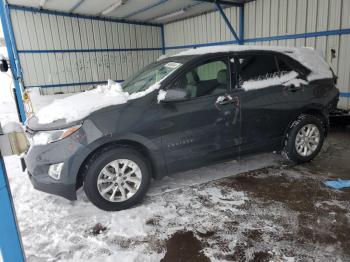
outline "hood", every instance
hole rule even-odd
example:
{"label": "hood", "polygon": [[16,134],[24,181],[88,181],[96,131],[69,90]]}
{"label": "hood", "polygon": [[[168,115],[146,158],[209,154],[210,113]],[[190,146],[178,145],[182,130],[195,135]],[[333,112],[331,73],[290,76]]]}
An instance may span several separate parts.
{"label": "hood", "polygon": [[47,131],[60,129],[64,129],[72,126],[77,125],[82,123],[82,120],[80,120],[68,123],[63,119],[57,120],[51,123],[45,124],[40,124],[39,121],[38,117],[34,115],[34,116],[31,117],[27,119],[26,124],[27,129],[34,131]]}
{"label": "hood", "polygon": [[124,92],[120,84],[110,80],[108,80],[108,84],[99,86],[95,89],[76,94],[62,99],[58,99],[49,105],[40,109],[38,113],[35,116],[28,120],[27,124],[30,129],[37,130],[47,130],[57,128],[63,128],[80,122],[92,113],[111,106],[120,105],[127,103],[130,100],[136,99],[144,96],[159,88],[159,84],[157,83],[149,87],[147,90],[131,94]]}

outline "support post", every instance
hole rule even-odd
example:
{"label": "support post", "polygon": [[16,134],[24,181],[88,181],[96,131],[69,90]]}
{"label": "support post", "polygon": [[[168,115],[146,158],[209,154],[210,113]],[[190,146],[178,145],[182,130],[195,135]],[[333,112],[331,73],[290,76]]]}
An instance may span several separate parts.
{"label": "support post", "polygon": [[221,6],[220,3],[216,2],[215,3],[215,4],[217,8],[225,22],[229,29],[233,35],[236,41],[240,44],[240,39],[237,35],[233,27],[228,19]]}
{"label": "support post", "polygon": [[23,249],[17,222],[10,189],[6,173],[4,162],[0,151],[0,215],[1,219],[0,226],[0,261],[13,261],[24,262],[25,260]]}
{"label": "support post", "polygon": [[26,118],[22,96],[22,90],[20,85],[21,73],[21,69],[17,50],[10,16],[8,5],[5,0],[1,0],[0,7],[0,15],[2,26],[5,42],[10,62],[10,66],[13,77],[14,84],[16,91],[16,98],[19,108],[19,120],[23,123],[25,122]]}
{"label": "support post", "polygon": [[245,31],[244,33],[245,26],[244,23],[245,25],[244,18],[244,3],[243,5],[238,8],[240,8],[239,11],[240,12],[239,17],[240,23],[239,27],[240,27],[239,35],[240,41],[240,45],[244,45],[244,35]]}
{"label": "support post", "polygon": [[161,25],[161,42],[162,54],[165,55],[165,34],[164,25]]}

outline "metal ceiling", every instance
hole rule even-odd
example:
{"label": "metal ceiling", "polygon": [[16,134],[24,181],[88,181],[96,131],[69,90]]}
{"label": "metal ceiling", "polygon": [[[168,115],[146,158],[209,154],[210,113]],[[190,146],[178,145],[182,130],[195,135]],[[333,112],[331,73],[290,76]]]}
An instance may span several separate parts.
{"label": "metal ceiling", "polygon": [[[9,5],[21,6],[60,12],[101,17],[115,19],[122,19],[127,21],[152,23],[159,24],[163,24],[199,15],[200,14],[216,10],[215,0],[8,0]],[[224,7],[232,5],[239,5],[253,0],[216,0]],[[118,2],[120,1],[125,3],[105,14],[102,14]]]}

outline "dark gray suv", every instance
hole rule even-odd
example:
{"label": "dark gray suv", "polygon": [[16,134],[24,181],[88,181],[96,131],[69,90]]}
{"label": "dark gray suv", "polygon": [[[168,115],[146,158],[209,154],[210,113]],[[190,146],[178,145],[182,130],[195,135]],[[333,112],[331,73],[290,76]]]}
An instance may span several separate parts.
{"label": "dark gray suv", "polygon": [[36,189],[75,200],[77,189],[82,186],[91,202],[103,210],[115,211],[131,207],[144,197],[152,178],[157,179],[165,175],[252,153],[278,150],[289,159],[298,163],[310,161],[319,153],[328,130],[328,112],[337,105],[339,93],[335,85],[336,79],[328,65],[312,49],[239,47],[195,49],[152,63],[122,84],[122,91],[134,97],[125,102],[100,108],[78,119],[68,120],[63,117],[42,125],[37,115],[27,121],[27,134],[32,143],[25,157],[25,162],[30,179]]}

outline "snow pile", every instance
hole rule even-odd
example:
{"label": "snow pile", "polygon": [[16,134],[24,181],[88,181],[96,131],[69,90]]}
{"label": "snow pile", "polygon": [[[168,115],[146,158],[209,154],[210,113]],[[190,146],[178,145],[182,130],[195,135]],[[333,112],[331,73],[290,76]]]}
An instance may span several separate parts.
{"label": "snow pile", "polygon": [[30,99],[31,103],[31,111],[35,113],[39,111],[42,108],[54,102],[54,100],[61,99],[77,94],[75,93],[56,94],[50,95],[41,95],[40,88],[38,87],[32,87],[34,88],[30,88],[26,89],[29,94]]}
{"label": "snow pile", "polygon": [[290,56],[298,61],[306,67],[311,70],[311,73],[307,76],[308,81],[312,81],[325,78],[333,78],[333,75],[330,67],[326,61],[320,56],[318,52],[316,52],[313,48],[309,47],[304,47],[306,48],[294,48],[294,52],[291,54],[287,53],[287,55],[291,55]]}
{"label": "snow pile", "polygon": [[224,46],[202,47],[200,48],[192,49],[181,52],[174,56],[181,56],[200,55],[214,53],[236,52],[253,50],[268,51],[272,51],[282,53],[298,61],[312,72],[308,75],[308,81],[313,81],[318,79],[329,78],[333,77],[330,67],[324,59],[312,48],[308,47],[298,48],[267,46],[231,45],[226,45]]}
{"label": "snow pile", "polygon": [[302,84],[307,84],[307,82],[306,81],[301,79],[297,79],[298,75],[298,73],[294,71],[291,71],[291,72],[278,76],[270,78],[263,79],[251,80],[243,82],[242,87],[243,89],[247,91],[252,90],[264,88],[271,86],[283,85],[287,86],[288,85],[294,85],[298,87]]}
{"label": "snow pile", "polygon": [[79,120],[84,118],[94,111],[113,105],[123,104],[130,100],[136,99],[146,95],[159,88],[160,87],[159,83],[156,83],[144,91],[131,94],[124,92],[120,84],[109,79],[107,85],[100,85],[95,89],[77,94],[61,99],[56,100],[51,104],[43,108],[37,113],[38,121],[41,124],[47,124],[61,119],[65,119],[67,123]]}
{"label": "snow pile", "polygon": [[163,90],[159,90],[159,92],[157,98],[158,103],[159,103],[165,99],[167,92]]}
{"label": "snow pile", "polygon": [[290,80],[284,83],[283,85],[286,86],[294,85],[296,87],[300,87],[302,85],[307,85],[308,83],[308,82],[302,79],[295,78],[295,79]]}
{"label": "snow pile", "polygon": [[24,132],[22,124],[21,124],[18,122],[13,121],[9,121],[4,125],[2,125],[2,130],[4,134],[15,133],[20,133]]}

